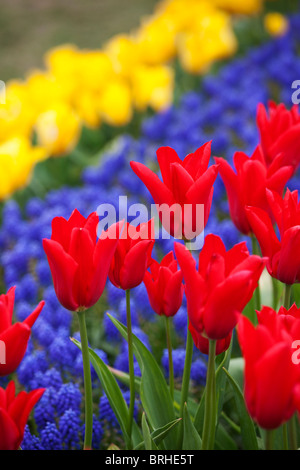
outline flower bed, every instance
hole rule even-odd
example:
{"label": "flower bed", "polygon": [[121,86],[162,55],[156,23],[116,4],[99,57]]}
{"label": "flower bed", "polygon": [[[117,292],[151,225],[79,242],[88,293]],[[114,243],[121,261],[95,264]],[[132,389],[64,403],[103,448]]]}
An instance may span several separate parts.
{"label": "flower bed", "polygon": [[[299,16],[292,16],[288,34],[251,50],[243,57],[238,58],[220,68],[217,74],[207,74],[203,78],[199,89],[183,94],[178,104],[143,121],[141,135],[138,139],[126,134],[118,137],[103,154],[100,165],[86,168],[82,175],[82,184],[78,187],[63,187],[49,192],[43,200],[37,197],[30,198],[22,208],[13,200],[8,200],[3,208],[0,236],[1,262],[5,290],[15,285],[15,321],[23,322],[43,298],[45,306],[33,325],[26,353],[14,376],[20,388],[27,391],[45,388],[43,395],[35,406],[33,417],[27,424],[21,449],[82,449],[85,432],[83,399],[84,385],[82,372],[83,362],[80,350],[69,337],[81,340],[76,316],[62,306],[57,298],[42,241],[51,237],[51,224],[54,217],[69,218],[75,207],[85,218],[102,203],[113,204],[119,217],[121,195],[126,196],[128,206],[141,201],[149,207],[153,200],[147,188],[130,167],[130,161],[142,163],[158,172],[156,150],[160,147],[171,146],[181,158],[199,148],[208,141],[212,140],[212,156],[224,157],[233,167],[235,152],[241,151],[250,156],[254,151],[261,137],[256,120],[259,102],[267,106],[268,99],[291,106],[291,83],[299,74]],[[86,314],[88,336],[91,346],[105,364],[113,368],[126,404],[130,404],[128,365],[128,344],[106,313],[125,325],[128,319],[125,292],[129,286],[119,289],[109,280],[101,298]],[[152,353],[165,376],[170,379],[170,363],[166,344],[163,318],[155,314],[150,304],[145,284],[140,282],[131,292],[130,304],[133,333]],[[112,408],[112,398],[106,394],[97,373],[97,368],[92,367],[93,420],[93,449],[107,449],[112,443],[123,450],[127,445],[122,426]],[[221,237],[227,250],[245,239],[251,252],[251,230],[243,230],[229,217],[230,201],[225,176],[220,172],[214,183],[213,200],[204,235],[213,234]],[[215,448],[248,448],[256,444],[244,435],[229,384],[236,386],[232,379],[228,379],[228,386],[215,443]],[[179,416],[180,394],[186,354],[188,294],[172,319],[173,366],[174,381],[175,419]],[[193,336],[195,344],[191,358],[191,379],[189,391],[189,410],[193,417],[205,388],[207,371],[211,365],[208,361],[208,350],[199,345]],[[234,332],[229,371],[241,386],[240,377],[241,355],[237,338]],[[155,240],[152,256],[159,259],[175,247],[173,237]],[[261,281],[261,305],[272,305],[270,292],[271,280],[267,273]],[[137,393],[134,414],[138,423],[143,422],[144,441],[148,436],[142,416],[145,403]],[[243,325],[244,334],[240,344],[247,361],[249,350],[246,339],[255,334],[247,323]],[[299,173],[296,166],[289,176],[288,189],[299,190]],[[292,299],[299,301],[297,272],[292,282],[277,278],[284,283],[293,284]],[[269,425],[256,410],[251,409],[254,419],[266,429]],[[134,371],[138,380],[142,375],[141,362],[134,359]],[[254,306],[251,300],[243,312],[253,319]],[[186,416],[184,420],[191,436],[195,428]],[[200,446],[200,435],[184,445]],[[279,291],[276,307],[279,307],[282,284],[276,284]],[[9,377],[3,377],[0,381],[5,388]],[[218,362],[229,357],[222,351]],[[275,421],[269,426],[277,428],[282,422]],[[147,409],[151,428],[154,424]],[[171,445],[166,436],[165,445]],[[287,412],[284,421],[290,418]]]}

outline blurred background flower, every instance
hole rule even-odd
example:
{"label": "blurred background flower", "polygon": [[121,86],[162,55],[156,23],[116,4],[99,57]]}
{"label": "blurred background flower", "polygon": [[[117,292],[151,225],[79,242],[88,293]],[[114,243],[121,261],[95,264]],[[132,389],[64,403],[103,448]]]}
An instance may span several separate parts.
{"label": "blurred background flower", "polygon": [[[121,0],[105,1],[66,1],[63,5],[58,0],[43,2],[42,6],[35,0],[24,3],[4,0],[1,5],[3,47],[0,54],[3,74],[0,78],[6,82],[6,103],[0,106],[0,141],[9,160],[13,159],[17,168],[9,171],[8,181],[1,189],[0,198],[3,199],[30,182],[33,168],[42,157],[32,156],[31,150],[24,169],[23,150],[15,150],[15,139],[28,139],[28,145],[37,145],[45,157],[76,155],[75,164],[83,166],[88,163],[87,155],[77,150],[82,140],[84,148],[91,147],[91,153],[110,140],[111,134],[107,127],[121,130],[130,125],[133,132],[138,130],[137,115],[166,110],[176,98],[180,89],[188,83],[186,75],[200,75],[209,71],[216,63],[229,58],[241,50],[240,26],[246,22],[246,28],[254,30],[255,34],[250,40],[261,41],[267,35],[282,35],[288,30],[288,19],[277,11],[269,12],[269,5],[277,9],[281,1],[248,0],[244,2],[233,0],[189,0],[188,4],[183,0],[133,0],[124,8]],[[73,180],[77,174],[75,170],[72,174]],[[106,130],[100,130],[104,125]]]}

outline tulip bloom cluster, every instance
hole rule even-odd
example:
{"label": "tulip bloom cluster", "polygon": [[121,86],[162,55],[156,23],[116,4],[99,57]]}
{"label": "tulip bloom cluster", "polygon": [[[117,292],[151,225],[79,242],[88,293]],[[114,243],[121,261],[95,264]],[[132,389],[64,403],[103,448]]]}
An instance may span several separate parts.
{"label": "tulip bloom cluster", "polygon": [[[44,306],[44,301],[41,301],[34,311],[22,322],[12,323],[15,295],[15,286],[6,293],[0,296],[0,337],[1,345],[4,345],[4,358],[1,354],[0,369],[0,377],[8,376],[16,371],[22,360],[26,352],[31,333],[31,329],[39,316]],[[17,450],[22,442],[24,434],[25,426],[32,409],[44,393],[45,389],[41,388],[33,390],[29,393],[22,391],[16,396],[16,390],[15,382],[11,380],[6,389],[0,387],[0,450]]]}
{"label": "tulip bloom cluster", "polygon": [[[259,208],[251,207],[246,208],[248,219],[254,233],[260,245],[263,255],[268,258],[267,267],[271,276],[286,284],[291,285],[300,281],[300,253],[299,249],[300,235],[300,203],[298,200],[298,191],[291,192],[287,190],[283,199],[276,193],[271,191],[267,191],[267,197],[271,211],[272,219],[266,212]],[[276,235],[271,219],[276,221],[280,238]]]}
{"label": "tulip bloom cluster", "polygon": [[208,354],[208,339],[217,340],[217,353],[219,354],[228,348],[233,330],[237,323],[240,315],[252,297],[264,267],[264,260],[257,256],[249,254],[245,243],[237,244],[227,252],[220,237],[213,235],[207,235],[203,248],[199,255],[198,270],[194,259],[185,247],[176,242],[175,249],[177,258],[183,273],[186,287],[187,305],[190,324],[190,329],[196,345],[204,354]]}
{"label": "tulip bloom cluster", "polygon": [[[92,440],[92,392],[88,343],[84,312],[101,298],[107,279],[116,287],[126,292],[126,309],[130,400],[126,422],[122,427],[127,449],[134,447],[135,433],[134,406],[136,390],[133,349],[138,347],[132,332],[130,302],[130,291],[144,282],[153,311],[166,320],[166,338],[169,356],[169,397],[174,401],[174,378],[170,321],[181,307],[184,291],[187,299],[187,321],[186,356],[182,384],[179,416],[183,420],[188,397],[191,360],[193,345],[208,357],[208,362],[203,427],[200,432],[203,449],[213,449],[215,444],[215,425],[217,418],[217,386],[215,364],[215,355],[229,354],[234,330],[238,324],[239,339],[245,363],[245,402],[250,415],[264,430],[272,430],[291,419],[297,410],[300,371],[291,358],[291,350],[300,330],[299,313],[295,306],[288,310],[290,290],[285,295],[285,306],[277,314],[269,306],[257,311],[259,326],[255,327],[243,314],[258,287],[265,265],[270,274],[288,286],[299,281],[299,213],[298,191],[290,192],[286,187],[295,170],[295,158],[285,154],[282,150],[269,162],[261,142],[250,159],[244,152],[237,152],[234,158],[237,175],[225,160],[215,157],[215,164],[209,166],[212,143],[208,142],[182,160],[171,146],[157,149],[157,158],[162,180],[144,164],[131,161],[131,168],[149,190],[157,207],[163,206],[169,209],[161,218],[161,223],[174,238],[180,233],[185,243],[202,233],[209,219],[213,196],[213,187],[219,171],[227,189],[232,219],[242,233],[256,236],[263,255],[250,254],[245,241],[227,250],[221,238],[214,234],[207,234],[198,258],[198,266],[192,253],[182,243],[174,242],[174,249],[158,261],[151,256],[155,243],[153,219],[136,227],[126,222],[116,223],[97,235],[98,217],[95,212],[85,218],[75,209],[68,221],[60,216],[53,219],[51,240],[45,239],[43,244],[49,263],[57,296],[62,305],[78,314],[84,370],[86,417],[85,449],[90,449]],[[106,382],[108,372],[101,363],[101,378],[115,407],[120,406],[109,393],[111,382]],[[199,204],[204,208],[202,225],[197,224],[196,215]],[[180,218],[176,218],[170,209],[176,204],[180,207]],[[280,357],[280,374],[274,379],[275,368]],[[280,241],[272,226],[275,221],[278,226]],[[274,386],[273,400],[267,398]],[[284,387],[279,386],[284,375]],[[279,111],[285,114],[286,110],[280,107]],[[186,212],[186,203],[192,209]],[[147,364],[143,362],[143,370],[147,369]],[[293,142],[293,132],[288,136]],[[294,108],[289,112],[294,116]]]}
{"label": "tulip bloom cluster", "polygon": [[289,309],[281,307],[278,313],[269,307],[263,307],[261,311],[257,313],[259,325],[255,328],[251,322],[245,317],[241,317],[238,327],[238,336],[245,362],[245,399],[249,412],[255,421],[264,429],[274,429],[290,419],[299,409],[300,373],[299,362],[296,349],[298,345],[300,330],[300,310],[295,304]]}
{"label": "tulip bloom cluster", "polygon": [[[218,174],[217,165],[212,165],[208,168],[211,152],[211,142],[207,142],[195,152],[186,156],[182,162],[175,150],[169,147],[162,147],[157,150],[157,158],[162,176],[163,180],[162,182],[155,173],[143,164],[136,162],[131,162],[132,169],[147,187],[151,194],[156,205],[171,209],[175,207],[173,219],[168,211],[166,218],[164,210],[158,212],[162,223],[167,232],[174,237],[179,238],[192,239],[201,233],[207,223],[211,206],[213,194],[213,185]],[[203,217],[199,209],[197,209],[203,207]]]}

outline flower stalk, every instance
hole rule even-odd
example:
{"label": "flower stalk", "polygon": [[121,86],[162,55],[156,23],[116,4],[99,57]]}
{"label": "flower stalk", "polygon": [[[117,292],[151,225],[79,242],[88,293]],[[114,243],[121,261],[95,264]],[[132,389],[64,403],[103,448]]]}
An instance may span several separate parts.
{"label": "flower stalk", "polygon": [[169,365],[169,383],[170,393],[173,401],[174,395],[174,370],[173,366],[172,349],[171,335],[170,326],[170,318],[166,316],[165,317],[166,337],[168,353]]}
{"label": "flower stalk", "polygon": [[128,357],[129,369],[130,391],[130,399],[129,412],[128,431],[128,435],[131,442],[132,429],[134,411],[135,393],[135,388],[134,365],[133,349],[132,332],[131,316],[130,301],[130,289],[126,289],[126,319],[127,323],[128,345]]}
{"label": "flower stalk", "polygon": [[202,439],[202,450],[213,450],[214,446],[215,436],[216,421],[217,411],[216,388],[215,366],[216,348],[216,340],[209,340],[209,354],[207,372],[207,376],[205,394],[205,404],[204,421]]}
{"label": "flower stalk", "polygon": [[89,356],[89,350],[87,333],[85,315],[85,310],[78,310],[77,314],[78,314],[79,327],[80,333],[83,364],[84,380],[85,404],[85,431],[84,446],[84,450],[91,450],[92,446],[93,420],[93,410],[92,389],[91,372]]}

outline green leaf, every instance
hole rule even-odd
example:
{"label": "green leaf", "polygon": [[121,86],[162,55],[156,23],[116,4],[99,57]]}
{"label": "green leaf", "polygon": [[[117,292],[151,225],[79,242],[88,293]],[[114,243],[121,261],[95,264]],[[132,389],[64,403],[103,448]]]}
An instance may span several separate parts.
{"label": "green leaf", "polygon": [[[155,444],[155,445],[159,445],[166,436],[171,429],[178,424],[181,420],[181,418],[179,418],[169,423],[161,428],[154,430],[151,434],[151,438]],[[144,446],[144,441],[143,441],[137,445],[134,450],[140,450],[145,447]]]}
{"label": "green leaf", "polygon": [[[140,396],[143,407],[152,429],[160,428],[175,419],[175,413],[172,398],[164,376],[154,357],[151,353],[135,335],[133,335],[133,344],[135,355],[141,370],[141,375]],[[167,449],[171,450],[176,449],[177,441],[177,429],[173,429],[167,435],[164,440]],[[116,319],[109,314],[108,316],[124,338],[127,340],[127,328]]]}
{"label": "green leaf", "polygon": [[[129,374],[125,372],[119,370],[112,367],[108,366],[109,369],[116,378],[117,380],[121,382],[125,385],[129,387],[130,385],[130,381]],[[136,376],[135,377],[135,388],[138,394],[140,390],[140,385],[141,381],[140,377]]]}
{"label": "green leaf", "polygon": [[[232,341],[230,346],[224,355],[216,369],[216,380],[217,402],[218,403],[217,420],[218,420],[222,410],[224,399],[226,380],[226,375],[222,371],[223,366],[229,366],[231,355]],[[202,432],[203,426],[205,406],[205,389],[204,389],[196,414],[195,413],[194,425],[199,433]]]}
{"label": "green leaf", "polygon": [[[91,348],[89,348],[90,360],[97,374],[114,413],[118,421],[126,443],[128,444],[130,440],[127,431],[129,424],[129,415],[128,408],[122,393],[116,380],[106,364],[103,361]],[[140,432],[135,422],[133,424],[133,443],[135,445],[142,440]],[[72,342],[81,349],[81,343],[74,338],[71,338]]]}
{"label": "green leaf", "polygon": [[144,449],[147,450],[154,450],[154,446],[157,448],[153,442],[148,424],[147,422],[145,413],[143,411],[142,418],[142,431],[144,439]]}
{"label": "green leaf", "polygon": [[245,403],[243,394],[239,386],[229,373],[224,367],[223,369],[228,378],[233,391],[240,423],[241,433],[242,440],[245,450],[258,450],[258,445],[257,436],[255,430],[254,424],[252,420],[247,411]]}
{"label": "green leaf", "polygon": [[200,436],[197,431],[193,423],[189,413],[188,410],[186,403],[184,407],[183,420],[183,439],[182,450],[201,450],[202,444],[202,442]]}
{"label": "green leaf", "polygon": [[228,371],[232,378],[236,381],[242,391],[244,387],[244,358],[242,357],[235,357],[237,358],[232,358],[230,362],[229,367],[224,366]]}
{"label": "green leaf", "polygon": [[219,423],[218,426],[216,433],[216,440],[215,438],[216,444],[216,449],[223,450],[238,450],[238,447],[236,443],[221,423]]}

